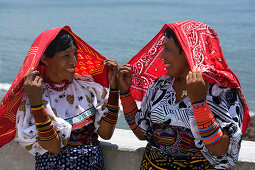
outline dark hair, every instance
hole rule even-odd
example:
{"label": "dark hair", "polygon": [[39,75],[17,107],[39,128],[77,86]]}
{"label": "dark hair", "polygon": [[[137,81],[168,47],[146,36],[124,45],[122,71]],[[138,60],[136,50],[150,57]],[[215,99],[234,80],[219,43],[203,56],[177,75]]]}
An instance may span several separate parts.
{"label": "dark hair", "polygon": [[[45,54],[47,58],[53,58],[56,53],[62,51],[63,51],[72,46],[72,44],[76,47],[78,48],[75,40],[74,37],[65,30],[61,30],[57,36],[55,38],[49,45],[45,51],[44,54]],[[40,64],[43,65],[44,65],[44,63],[40,61]]]}
{"label": "dark hair", "polygon": [[180,45],[175,33],[173,32],[171,28],[168,27],[164,32],[164,35],[169,38],[173,38],[174,42],[179,49],[179,53],[181,54],[183,50],[181,46]]}

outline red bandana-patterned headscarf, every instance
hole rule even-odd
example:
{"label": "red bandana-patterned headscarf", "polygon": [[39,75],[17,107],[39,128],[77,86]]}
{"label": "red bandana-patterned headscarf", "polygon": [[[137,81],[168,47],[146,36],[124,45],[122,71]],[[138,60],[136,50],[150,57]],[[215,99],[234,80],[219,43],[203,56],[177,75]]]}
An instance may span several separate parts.
{"label": "red bandana-patterned headscarf", "polygon": [[244,111],[243,116],[243,121],[242,132],[244,133],[249,125],[250,119],[248,107],[243,94],[241,88],[239,81],[235,74],[231,71],[224,58],[219,39],[217,33],[211,28],[205,24],[194,21],[184,21],[182,22],[165,24],[159,33],[136,55],[128,62],[132,67],[132,83],[130,91],[133,97],[137,100],[141,101],[144,95],[150,84],[158,77],[167,73],[166,66],[160,58],[163,48],[164,32],[169,26],[176,35],[181,46],[185,54],[191,70],[195,67],[199,67],[202,71],[204,80],[210,83],[215,83],[223,87],[236,88],[238,91],[239,96],[242,102]]}
{"label": "red bandana-patterned headscarf", "polygon": [[23,85],[24,81],[24,78],[32,68],[34,68],[42,73],[43,73],[45,67],[39,64],[40,58],[52,40],[54,40],[58,33],[63,29],[70,33],[75,39],[76,43],[78,47],[78,54],[79,60],[77,65],[75,69],[75,74],[84,75],[92,75],[95,81],[106,87],[108,86],[107,77],[107,70],[104,66],[103,61],[106,59],[86,43],[79,37],[72,32],[70,26],[63,26],[65,27],[49,29],[43,32],[36,38],[31,47],[18,74],[14,80],[10,88],[3,99],[0,104],[0,147],[12,140],[14,138],[16,130],[16,113],[20,103],[22,97],[24,93]]}

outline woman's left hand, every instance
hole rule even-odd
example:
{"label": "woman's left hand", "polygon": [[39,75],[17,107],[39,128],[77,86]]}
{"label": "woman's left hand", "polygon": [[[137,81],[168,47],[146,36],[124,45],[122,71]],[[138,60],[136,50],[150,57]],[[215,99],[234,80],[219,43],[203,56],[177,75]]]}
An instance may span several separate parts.
{"label": "woman's left hand", "polygon": [[187,86],[187,92],[190,99],[191,103],[195,103],[200,101],[204,101],[206,99],[207,91],[207,87],[205,81],[203,80],[202,73],[200,69],[195,67],[192,71],[192,73],[190,70],[186,78]]}
{"label": "woman's left hand", "polygon": [[119,66],[118,65],[116,61],[112,59],[106,59],[104,62],[104,64],[108,66],[108,81],[110,85],[110,88],[113,89],[118,89],[118,84],[117,75]]}

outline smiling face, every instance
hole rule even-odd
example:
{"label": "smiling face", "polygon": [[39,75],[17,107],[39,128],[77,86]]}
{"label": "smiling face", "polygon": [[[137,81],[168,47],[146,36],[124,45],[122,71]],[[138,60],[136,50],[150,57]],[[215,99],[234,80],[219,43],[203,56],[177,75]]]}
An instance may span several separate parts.
{"label": "smiling face", "polygon": [[185,78],[189,71],[190,70],[189,65],[186,59],[185,54],[183,51],[180,54],[180,50],[178,47],[175,43],[173,38],[171,38],[165,37],[164,41],[163,42],[163,50],[161,56],[161,58],[164,62],[167,68],[167,73],[169,76],[176,77],[183,77]]}
{"label": "smiling face", "polygon": [[77,50],[77,48],[72,44],[70,47],[63,51],[56,52],[54,56],[51,58],[47,58],[44,54],[41,59],[41,60],[45,65],[45,73],[48,78],[56,83],[61,82],[64,80],[69,80],[73,78],[74,76],[75,68],[78,61]]}

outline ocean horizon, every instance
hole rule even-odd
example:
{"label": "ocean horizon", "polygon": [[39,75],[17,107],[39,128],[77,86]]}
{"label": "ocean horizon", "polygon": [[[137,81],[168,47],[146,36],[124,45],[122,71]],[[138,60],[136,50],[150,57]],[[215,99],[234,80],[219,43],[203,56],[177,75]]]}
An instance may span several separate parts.
{"label": "ocean horizon", "polygon": [[[71,2],[67,0],[46,0],[42,1],[38,0],[0,0],[0,100],[2,100],[18,72],[31,45],[37,36],[46,29],[69,25],[75,33],[96,50],[107,58],[113,58],[121,65],[126,63],[137,53],[158,33],[165,23],[177,22],[187,20],[196,20],[208,24],[218,33],[225,58],[232,71],[236,74],[241,84],[244,95],[248,104],[251,116],[255,116],[255,92],[253,82],[255,79],[255,59],[254,55],[255,49],[255,1],[251,0],[240,0],[210,1],[196,0],[192,1],[186,0],[181,1],[157,0],[85,0],[87,1],[78,0]],[[128,129],[122,113],[117,125],[118,128]]]}

